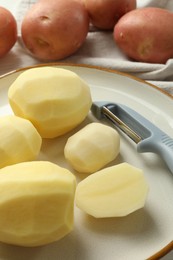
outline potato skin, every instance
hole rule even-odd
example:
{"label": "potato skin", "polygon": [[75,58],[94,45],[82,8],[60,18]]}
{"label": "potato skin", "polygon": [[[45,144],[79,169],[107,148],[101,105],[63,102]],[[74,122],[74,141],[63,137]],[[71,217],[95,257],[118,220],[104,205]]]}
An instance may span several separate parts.
{"label": "potato skin", "polygon": [[120,17],[124,15],[126,13],[136,8],[136,0],[94,0],[96,1],[90,0],[83,0],[83,1],[88,12],[90,17],[91,23],[95,26],[100,29],[108,30],[112,30]]}
{"label": "potato skin", "polygon": [[17,24],[15,19],[11,12],[5,8],[4,8],[0,6],[0,58],[6,55],[14,45],[16,43],[17,39]]}
{"label": "potato skin", "polygon": [[86,38],[89,28],[89,19],[88,14],[83,4],[78,1],[74,0],[40,0],[29,9],[22,22],[21,30],[22,34],[22,38],[25,45],[28,50],[37,58],[41,60],[50,61],[59,60],[71,55],[79,49],[84,42]]}
{"label": "potato skin", "polygon": [[151,7],[147,7],[145,8],[137,9],[130,12],[124,15],[114,27],[114,32],[113,36],[116,43],[124,53],[131,58],[137,61],[152,63],[165,63],[168,59],[173,57],[173,32],[172,28],[173,20],[173,13],[167,10],[159,8]]}

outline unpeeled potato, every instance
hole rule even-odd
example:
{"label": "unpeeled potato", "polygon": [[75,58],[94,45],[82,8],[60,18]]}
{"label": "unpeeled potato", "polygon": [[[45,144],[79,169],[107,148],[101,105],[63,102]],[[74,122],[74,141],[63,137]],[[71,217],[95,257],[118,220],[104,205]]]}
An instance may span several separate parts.
{"label": "unpeeled potato", "polygon": [[117,24],[115,25],[114,30],[114,39],[116,43],[124,53],[131,58],[137,61],[153,63],[165,63],[168,59],[173,57],[173,32],[172,28],[173,18],[173,13],[167,10],[159,8],[149,7],[137,9],[130,12],[121,17]]}
{"label": "unpeeled potato", "polygon": [[83,0],[83,1],[88,12],[90,17],[91,23],[95,26],[101,29],[105,29],[108,30],[113,29],[114,26],[120,17],[124,15],[126,13],[136,8],[136,0],[94,0],[96,1],[90,0]]}
{"label": "unpeeled potato", "polygon": [[88,14],[82,2],[74,0],[41,0],[34,4],[31,8],[26,14],[22,22],[21,30],[22,36],[23,41],[27,49],[36,57],[41,60],[57,60],[62,59],[72,54],[78,50],[84,42],[86,38],[88,32],[89,26],[89,21]]}
{"label": "unpeeled potato", "polygon": [[14,17],[10,11],[3,7],[0,7],[0,58],[7,54],[9,52],[16,42],[17,38],[17,25],[16,21]]}

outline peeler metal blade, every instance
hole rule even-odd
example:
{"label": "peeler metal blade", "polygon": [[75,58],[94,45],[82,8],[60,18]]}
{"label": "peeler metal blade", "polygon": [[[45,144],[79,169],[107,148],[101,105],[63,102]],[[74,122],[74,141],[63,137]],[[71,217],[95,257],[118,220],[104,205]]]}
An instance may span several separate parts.
{"label": "peeler metal blade", "polygon": [[96,118],[100,120],[104,118],[108,119],[110,121],[119,128],[134,141],[137,145],[137,151],[141,153],[146,152],[152,152],[160,155],[168,166],[169,170],[173,173],[173,139],[147,119],[131,108],[121,104],[102,101],[104,102],[94,102],[92,105],[91,110],[93,114]]}

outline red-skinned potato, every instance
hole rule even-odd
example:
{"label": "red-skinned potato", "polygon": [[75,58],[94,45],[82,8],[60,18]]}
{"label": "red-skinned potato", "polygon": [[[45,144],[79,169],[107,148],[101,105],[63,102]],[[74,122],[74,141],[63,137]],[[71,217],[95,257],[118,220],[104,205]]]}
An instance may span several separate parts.
{"label": "red-skinned potato", "polygon": [[109,30],[113,29],[115,24],[116,24],[120,17],[124,15],[126,13],[136,8],[136,0],[94,0],[96,1],[90,0],[83,0],[90,17],[91,23],[95,26],[101,29],[108,30]]}
{"label": "red-skinned potato", "polygon": [[17,25],[16,21],[14,17],[10,11],[0,6],[0,58],[7,54],[9,52],[16,42],[17,38]]}
{"label": "red-skinned potato", "polygon": [[34,4],[31,8],[27,13],[23,19],[21,29],[23,41],[27,49],[37,58],[41,60],[59,60],[71,55],[77,51],[85,41],[88,32],[89,26],[89,19],[88,14],[82,2],[75,0],[41,0]]}
{"label": "red-skinned potato", "polygon": [[173,13],[167,10],[159,8],[151,7],[147,7],[145,8],[137,9],[130,12],[123,16],[114,27],[114,39],[116,43],[123,52],[128,56],[133,59],[137,61],[152,63],[165,63],[168,59],[173,57],[173,32],[172,28],[173,18]]}

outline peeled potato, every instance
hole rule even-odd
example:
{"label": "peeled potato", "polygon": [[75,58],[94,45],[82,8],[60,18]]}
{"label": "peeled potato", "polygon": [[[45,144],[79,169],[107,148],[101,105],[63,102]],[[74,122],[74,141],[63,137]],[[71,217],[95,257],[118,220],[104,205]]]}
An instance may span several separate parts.
{"label": "peeled potato", "polygon": [[11,244],[30,247],[44,245],[60,239],[73,230],[73,219],[74,197],[76,182],[74,175],[66,169],[60,167],[52,163],[44,161],[36,161],[34,162],[26,162],[6,167],[0,170],[0,241]]}
{"label": "peeled potato", "polygon": [[0,117],[0,168],[17,163],[36,159],[37,155],[39,154],[42,142],[42,138],[41,137],[35,128],[30,121],[13,115],[6,115],[8,116],[4,116]]}
{"label": "peeled potato", "polygon": [[100,123],[92,123],[87,125],[79,131],[69,138],[65,146],[64,151],[65,157],[70,164],[71,164],[73,168],[79,172],[88,173],[92,173],[98,170],[116,158],[119,152],[120,148],[120,138],[118,132],[114,129],[108,126],[104,125]]}
{"label": "peeled potato", "polygon": [[75,73],[69,70],[52,67],[37,67],[25,71],[21,74],[18,77],[11,85],[8,92],[9,102],[13,111],[16,115],[30,120],[43,138],[53,138],[64,134],[71,130],[81,123],[86,117],[90,109],[92,103],[90,89],[88,85]]}
{"label": "peeled potato", "polygon": [[97,218],[114,217],[118,217],[125,216],[143,207],[144,207],[146,199],[148,192],[149,186],[144,176],[143,171],[127,163],[123,163],[118,165],[106,168],[95,173],[89,176],[83,180],[79,183],[76,190],[75,201],[77,206],[82,210],[88,214],[93,216]]}

